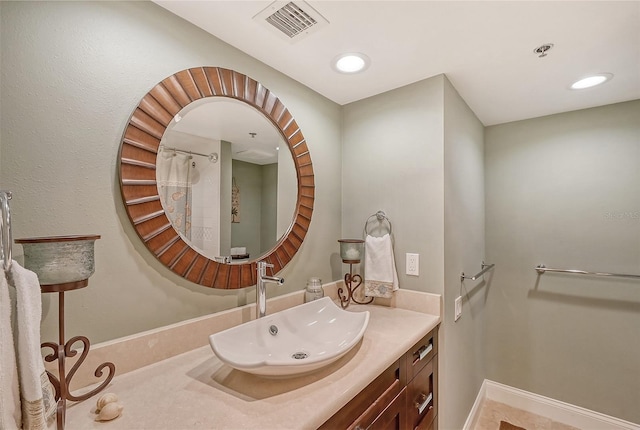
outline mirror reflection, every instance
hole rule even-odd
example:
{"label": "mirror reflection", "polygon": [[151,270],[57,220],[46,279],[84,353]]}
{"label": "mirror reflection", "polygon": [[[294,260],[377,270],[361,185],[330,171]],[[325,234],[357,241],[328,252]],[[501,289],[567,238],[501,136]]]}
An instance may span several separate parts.
{"label": "mirror reflection", "polygon": [[220,262],[241,263],[258,259],[273,248],[290,227],[296,207],[297,183],[295,168],[291,154],[279,130],[257,110],[245,103],[229,98],[198,99],[180,111],[169,124],[161,140],[156,162],[156,178],[161,204],[173,227],[188,244],[202,255]]}

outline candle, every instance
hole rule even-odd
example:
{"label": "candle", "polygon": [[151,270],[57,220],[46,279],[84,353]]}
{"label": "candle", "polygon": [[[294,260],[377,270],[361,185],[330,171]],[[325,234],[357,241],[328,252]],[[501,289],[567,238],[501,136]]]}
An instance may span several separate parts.
{"label": "candle", "polygon": [[359,259],[360,257],[360,253],[357,249],[353,248],[348,248],[346,251],[346,256],[347,258],[352,260]]}

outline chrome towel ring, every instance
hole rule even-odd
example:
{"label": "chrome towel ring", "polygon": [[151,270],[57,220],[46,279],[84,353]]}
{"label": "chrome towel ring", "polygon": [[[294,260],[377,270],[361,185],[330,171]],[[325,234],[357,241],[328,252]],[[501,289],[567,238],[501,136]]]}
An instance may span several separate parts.
{"label": "chrome towel ring", "polygon": [[370,220],[375,217],[378,221],[380,223],[386,222],[388,225],[388,234],[391,235],[392,231],[392,226],[391,222],[387,216],[386,215],[384,211],[380,210],[366,219],[364,226],[364,235],[366,236],[370,234],[368,228]]}

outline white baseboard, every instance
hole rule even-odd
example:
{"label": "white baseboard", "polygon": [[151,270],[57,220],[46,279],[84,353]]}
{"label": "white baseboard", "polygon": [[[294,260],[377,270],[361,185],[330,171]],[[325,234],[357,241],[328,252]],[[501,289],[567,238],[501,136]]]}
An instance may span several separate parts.
{"label": "white baseboard", "polygon": [[480,412],[481,404],[484,399],[489,399],[548,418],[554,421],[573,426],[583,430],[640,430],[640,425],[627,421],[553,399],[485,379],[480,389],[475,402],[465,423],[464,430],[469,430],[473,429]]}
{"label": "white baseboard", "polygon": [[486,387],[488,380],[485,379],[482,384],[469,414],[466,420],[464,425],[463,430],[470,430],[474,429],[477,420],[479,416],[483,400],[486,398]]}

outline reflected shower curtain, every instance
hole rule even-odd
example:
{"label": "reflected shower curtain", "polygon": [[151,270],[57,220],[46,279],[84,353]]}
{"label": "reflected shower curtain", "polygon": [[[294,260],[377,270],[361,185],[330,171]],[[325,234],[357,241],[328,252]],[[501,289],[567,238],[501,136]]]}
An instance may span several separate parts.
{"label": "reflected shower curtain", "polygon": [[187,239],[191,240],[191,217],[192,185],[190,175],[191,156],[171,151],[160,151],[157,161],[156,171],[158,190],[162,205],[166,213],[174,228],[183,236]]}

